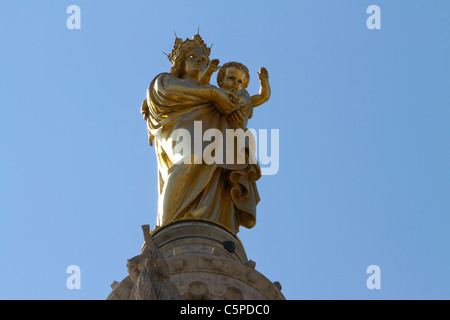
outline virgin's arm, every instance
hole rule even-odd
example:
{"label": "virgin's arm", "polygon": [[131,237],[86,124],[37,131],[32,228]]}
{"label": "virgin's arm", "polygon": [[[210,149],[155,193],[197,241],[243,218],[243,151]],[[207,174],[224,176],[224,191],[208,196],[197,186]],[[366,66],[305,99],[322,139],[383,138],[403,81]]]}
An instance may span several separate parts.
{"label": "virgin's arm", "polygon": [[183,98],[183,95],[188,95],[192,97],[197,97],[203,100],[208,101],[213,101],[213,86],[210,85],[206,86],[202,86],[195,83],[191,81],[184,79],[179,79],[175,77],[171,76],[167,76],[161,81],[155,81],[155,91],[162,92],[167,95],[171,97],[172,99],[179,100]]}
{"label": "virgin's arm", "polygon": [[162,81],[157,81],[154,88],[156,92],[164,93],[165,96],[175,101],[181,101],[185,100],[190,101],[194,101],[198,103],[213,102],[219,111],[225,114],[229,114],[238,108],[236,104],[231,101],[237,101],[237,96],[227,90],[216,87],[212,85],[205,86],[201,86],[194,82],[186,79],[179,79],[172,76],[168,76]]}

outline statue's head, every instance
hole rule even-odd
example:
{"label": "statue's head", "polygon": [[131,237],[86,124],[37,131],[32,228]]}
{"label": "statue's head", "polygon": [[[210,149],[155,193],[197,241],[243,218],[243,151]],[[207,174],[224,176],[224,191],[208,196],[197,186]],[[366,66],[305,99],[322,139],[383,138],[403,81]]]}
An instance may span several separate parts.
{"label": "statue's head", "polygon": [[245,65],[237,62],[228,62],[223,65],[219,71],[217,77],[217,82],[219,87],[235,92],[239,91],[239,90],[247,88],[250,80],[250,77],[248,69]]}
{"label": "statue's head", "polygon": [[198,79],[203,71],[205,71],[210,61],[209,57],[211,49],[207,47],[199,34],[197,34],[191,39],[187,39],[183,42],[181,38],[176,38],[173,49],[171,54],[168,55],[168,60],[172,62],[172,67],[170,71],[171,74],[178,78],[182,78],[188,76],[194,79]]}

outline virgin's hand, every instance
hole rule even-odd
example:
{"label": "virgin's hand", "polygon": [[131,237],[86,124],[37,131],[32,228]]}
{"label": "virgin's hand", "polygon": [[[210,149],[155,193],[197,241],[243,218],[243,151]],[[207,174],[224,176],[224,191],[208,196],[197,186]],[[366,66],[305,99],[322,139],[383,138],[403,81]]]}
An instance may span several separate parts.
{"label": "virgin's hand", "polygon": [[217,107],[221,112],[225,114],[229,114],[238,108],[238,106],[232,101],[238,101],[238,100],[237,96],[230,91],[223,89],[219,88],[216,88],[212,89],[212,99]]}
{"label": "virgin's hand", "polygon": [[229,114],[229,118],[234,122],[239,125],[243,124],[244,122],[244,116],[241,110],[236,110]]}

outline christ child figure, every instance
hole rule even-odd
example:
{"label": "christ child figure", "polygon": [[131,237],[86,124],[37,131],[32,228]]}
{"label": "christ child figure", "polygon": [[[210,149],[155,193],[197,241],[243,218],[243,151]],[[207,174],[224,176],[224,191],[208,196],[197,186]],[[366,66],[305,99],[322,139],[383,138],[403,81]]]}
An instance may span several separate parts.
{"label": "christ child figure", "polygon": [[257,74],[260,81],[260,89],[259,94],[250,96],[246,89],[248,86],[250,79],[248,68],[243,64],[236,62],[228,62],[221,67],[217,76],[217,82],[219,87],[229,90],[237,96],[238,101],[232,101],[241,107],[241,108],[235,111],[228,116],[237,123],[244,123],[253,116],[253,108],[258,106],[268,101],[270,97],[271,91],[268,79],[268,73],[266,68],[260,68],[260,70]]}

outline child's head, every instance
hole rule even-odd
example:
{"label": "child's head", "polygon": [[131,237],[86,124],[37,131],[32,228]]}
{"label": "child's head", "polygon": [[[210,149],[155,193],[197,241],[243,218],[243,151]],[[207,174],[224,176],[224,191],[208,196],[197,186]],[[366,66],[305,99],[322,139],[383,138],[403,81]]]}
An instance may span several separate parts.
{"label": "child's head", "polygon": [[235,92],[239,91],[239,90],[247,88],[250,78],[250,76],[247,67],[240,63],[236,62],[230,62],[223,65],[219,71],[217,77],[217,82],[219,87]]}

